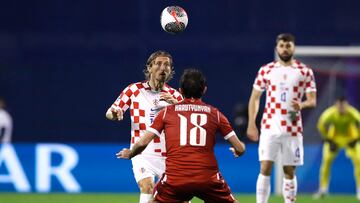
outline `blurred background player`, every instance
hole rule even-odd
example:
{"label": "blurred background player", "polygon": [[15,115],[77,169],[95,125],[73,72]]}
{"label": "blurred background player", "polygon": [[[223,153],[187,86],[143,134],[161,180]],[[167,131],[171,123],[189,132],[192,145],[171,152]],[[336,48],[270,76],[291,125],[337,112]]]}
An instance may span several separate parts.
{"label": "blurred background player", "polygon": [[351,158],[354,168],[354,173],[357,189],[357,199],[360,200],[360,146],[359,142],[360,136],[360,112],[348,103],[345,97],[341,96],[336,101],[334,105],[326,109],[320,116],[317,126],[325,142],[323,145],[323,153],[322,162],[320,170],[320,179],[319,192],[314,195],[315,198],[321,198],[328,194],[329,181],[332,163],[341,149],[345,149],[347,157]]}
{"label": "blurred background player", "polygon": [[143,137],[135,144],[131,150],[125,149],[116,154],[118,158],[130,158],[142,152],[151,141],[155,138],[161,136],[161,133],[164,129],[167,150],[166,169],[165,175],[163,176],[154,188],[154,202],[173,203],[189,200],[195,195],[206,202],[229,203],[237,202],[231,192],[226,182],[220,174],[215,156],[214,149],[216,132],[220,131],[224,139],[228,141],[233,146],[232,151],[235,157],[237,157],[245,152],[245,145],[239,140],[227,119],[219,110],[203,102],[201,99],[206,90],[206,83],[202,73],[194,69],[186,69],[183,74],[180,81],[180,91],[185,98],[182,102],[165,108],[159,113],[154,122]]}
{"label": "blurred background player", "polygon": [[1,98],[0,99],[0,143],[10,143],[12,138],[12,133],[13,123],[11,115],[6,111],[6,105],[5,101]]}
{"label": "blurred background player", "polygon": [[[171,55],[165,51],[156,51],[149,56],[144,71],[146,79],[145,81],[131,84],[126,88],[122,92],[106,113],[106,117],[111,120],[123,121],[123,113],[130,107],[131,125],[131,148],[143,135],[147,127],[151,125],[157,113],[164,107],[182,100],[181,94],[166,84],[172,77],[174,73],[173,60]],[[132,159],[133,171],[135,178],[140,190],[140,203],[147,203],[151,199],[155,178],[160,178],[165,169],[165,158],[166,156],[165,145],[163,137],[157,137],[142,154]]]}
{"label": "blurred background player", "polygon": [[[292,58],[295,50],[295,39],[293,35],[285,33],[277,36],[276,43],[276,50],[279,60],[268,64],[261,67],[255,80],[249,103],[249,120],[247,132],[249,139],[256,141],[259,139],[259,133],[256,124],[256,118],[259,108],[260,98],[263,91],[266,91],[266,102],[261,124],[261,133],[259,147],[259,158],[261,165],[260,173],[257,180],[256,191],[256,198],[257,203],[264,203],[268,202],[270,191],[270,176],[272,171],[272,167],[279,151],[281,152],[282,158],[283,169],[285,176],[283,180],[283,195],[285,203],[296,202],[297,186],[297,182],[295,174],[296,166],[303,165],[303,150],[302,123],[300,111],[305,108],[314,107],[316,104],[316,87],[312,70],[302,63]],[[302,101],[303,95],[306,95],[306,100]]]}

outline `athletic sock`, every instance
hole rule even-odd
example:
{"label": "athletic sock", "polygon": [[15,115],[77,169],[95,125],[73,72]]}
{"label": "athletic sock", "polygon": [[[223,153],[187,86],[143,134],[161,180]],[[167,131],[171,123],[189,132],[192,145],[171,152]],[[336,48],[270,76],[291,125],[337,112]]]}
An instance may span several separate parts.
{"label": "athletic sock", "polygon": [[142,193],[140,195],[140,199],[139,203],[148,203],[152,198],[152,194],[148,194]]}
{"label": "athletic sock", "polygon": [[270,185],[270,176],[265,176],[261,174],[259,174],[256,185],[256,202],[259,203],[267,203],[270,195],[271,186]]}
{"label": "athletic sock", "polygon": [[295,176],[293,179],[283,179],[283,195],[285,202],[286,203],[294,203],[296,201],[297,189],[297,180]]}

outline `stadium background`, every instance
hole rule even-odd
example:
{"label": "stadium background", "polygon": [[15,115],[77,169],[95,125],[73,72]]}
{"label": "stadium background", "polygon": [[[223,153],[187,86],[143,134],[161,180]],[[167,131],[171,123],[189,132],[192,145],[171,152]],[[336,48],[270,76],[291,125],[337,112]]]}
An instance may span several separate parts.
{"label": "stadium background", "polygon": [[[18,1],[1,1],[0,6],[0,95],[5,98],[14,120],[13,140],[15,144],[14,148],[31,186],[31,191],[36,193],[36,171],[38,143],[63,143],[73,148],[79,155],[78,166],[73,169],[73,174],[83,186],[81,191],[90,192],[137,192],[131,172],[129,162],[114,160],[113,154],[123,146],[127,146],[130,132],[129,117],[120,123],[107,121],[104,116],[106,110],[122,90],[129,84],[143,79],[142,69],[149,54],[158,49],[168,50],[173,56],[177,75],[168,83],[175,88],[183,68],[192,67],[201,69],[207,77],[209,89],[204,99],[209,103],[218,107],[235,123],[235,117],[241,107],[247,103],[251,90],[253,81],[259,66],[273,60],[274,39],[280,32],[290,32],[297,36],[297,45],[329,45],[344,46],[360,44],[360,24],[359,1],[318,1],[302,0],[286,1],[282,0],[222,1],[91,1]],[[254,192],[258,166],[256,151],[256,144],[250,144],[249,153],[243,158],[234,162],[221,144],[218,149],[219,161],[228,178],[234,178],[230,184],[238,192]],[[305,156],[310,155],[307,161],[315,165],[305,165],[300,171],[300,192],[314,192],[317,186],[318,170],[320,160],[319,135],[315,133],[305,135],[307,150]],[[189,16],[189,25],[185,32],[175,36],[165,33],[160,27],[159,16],[163,8],[169,5],[178,5],[184,7]],[[353,193],[355,189],[350,162],[342,154],[335,164],[338,176],[332,178],[331,190],[335,192]],[[50,191],[67,191],[56,177],[52,177],[52,181]],[[347,91],[352,103],[360,109],[359,91]],[[0,175],[9,174],[9,167],[3,157],[0,167]],[[0,183],[0,191],[15,191],[13,183]],[[356,89],[360,87],[357,81],[342,87]],[[53,165],[61,163],[61,156],[57,157],[54,150]],[[104,181],[104,185],[94,186],[95,181]],[[99,179],[94,179],[94,173],[102,175]],[[245,134],[239,133],[243,140]]]}

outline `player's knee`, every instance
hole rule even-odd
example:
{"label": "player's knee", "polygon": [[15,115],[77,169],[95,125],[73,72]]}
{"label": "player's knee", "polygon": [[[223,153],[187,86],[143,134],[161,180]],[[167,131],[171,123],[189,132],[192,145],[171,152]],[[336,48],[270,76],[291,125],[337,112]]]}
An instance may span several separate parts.
{"label": "player's knee", "polygon": [[285,178],[289,179],[293,179],[295,175],[295,167],[293,166],[284,166],[283,169],[285,177]]}
{"label": "player's knee", "polygon": [[324,156],[323,159],[322,164],[325,165],[331,165],[334,159],[333,157],[329,156]]}
{"label": "player's knee", "polygon": [[152,185],[148,184],[145,184],[140,186],[141,193],[150,194],[152,194],[153,189]]}
{"label": "player's knee", "polygon": [[261,172],[262,175],[266,176],[270,176],[271,174],[271,168],[261,168],[260,172]]}
{"label": "player's knee", "polygon": [[150,194],[152,194],[153,189],[153,185],[152,183],[147,181],[142,181],[144,182],[139,182],[139,185],[138,183],[141,193]]}
{"label": "player's knee", "polygon": [[260,172],[262,175],[269,176],[271,175],[272,167],[272,163],[268,162],[261,162]]}

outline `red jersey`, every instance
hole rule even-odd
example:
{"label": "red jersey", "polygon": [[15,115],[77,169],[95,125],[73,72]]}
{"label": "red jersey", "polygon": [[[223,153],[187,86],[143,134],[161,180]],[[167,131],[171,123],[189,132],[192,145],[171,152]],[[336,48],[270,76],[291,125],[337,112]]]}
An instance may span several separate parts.
{"label": "red jersey", "polygon": [[215,139],[216,133],[219,131],[226,140],[235,134],[226,117],[217,109],[199,100],[186,99],[177,104],[169,106],[161,110],[148,130],[159,136],[163,130],[165,131],[166,151],[167,149],[166,169],[165,173],[169,181],[173,180],[186,182],[191,181],[203,180],[203,178],[208,178],[210,174],[218,173],[218,167],[214,152]]}

